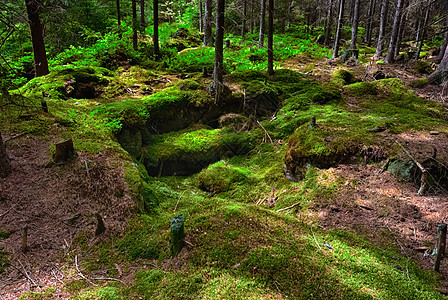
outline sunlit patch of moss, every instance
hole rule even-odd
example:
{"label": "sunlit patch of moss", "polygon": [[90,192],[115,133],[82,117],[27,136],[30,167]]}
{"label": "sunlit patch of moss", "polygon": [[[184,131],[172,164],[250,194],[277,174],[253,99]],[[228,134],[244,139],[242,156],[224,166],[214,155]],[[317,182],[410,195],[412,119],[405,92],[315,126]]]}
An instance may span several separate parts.
{"label": "sunlit patch of moss", "polygon": [[24,294],[20,296],[19,300],[34,300],[32,299],[39,300],[50,299],[54,299],[54,294],[56,290],[56,288],[54,285],[53,287],[49,287],[45,289],[41,292],[32,292],[32,291],[25,293]]}
{"label": "sunlit patch of moss", "polygon": [[356,83],[345,86],[345,89],[355,96],[373,95],[377,95],[378,91],[375,82],[359,82],[357,83]]}
{"label": "sunlit patch of moss", "polygon": [[105,287],[94,288],[96,289],[83,291],[78,295],[72,298],[78,300],[88,300],[92,299],[99,300],[115,300],[126,299],[122,294],[122,288],[115,287],[111,286],[103,286]]}
{"label": "sunlit patch of moss", "polygon": [[208,192],[215,193],[219,193],[227,190],[231,188],[234,184],[243,183],[250,179],[251,173],[249,170],[231,166],[222,161],[214,164],[205,169],[200,173],[198,177],[199,183],[199,188]]}

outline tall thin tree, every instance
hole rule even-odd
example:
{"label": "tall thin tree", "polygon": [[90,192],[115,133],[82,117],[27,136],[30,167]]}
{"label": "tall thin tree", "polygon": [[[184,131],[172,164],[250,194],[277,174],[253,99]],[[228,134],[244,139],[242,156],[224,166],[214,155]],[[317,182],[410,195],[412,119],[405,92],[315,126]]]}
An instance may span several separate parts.
{"label": "tall thin tree", "polygon": [[243,0],[243,7],[242,24],[241,33],[242,39],[244,39],[246,34],[246,27],[247,9],[247,0]]}
{"label": "tall thin tree", "polygon": [[344,8],[345,0],[340,0],[339,5],[338,21],[337,26],[335,38],[334,47],[333,58],[337,58],[338,56],[339,48],[339,44],[341,39],[342,33],[342,28],[344,13]]}
{"label": "tall thin tree", "polygon": [[330,43],[330,36],[333,10],[333,0],[328,0],[327,17],[326,16],[324,35],[324,45],[327,45],[327,47]]}
{"label": "tall thin tree", "polygon": [[202,0],[199,0],[198,9],[199,7],[199,31],[202,32],[203,32],[203,20],[204,22],[203,17],[204,19],[203,14],[203,4]]}
{"label": "tall thin tree", "polygon": [[384,61],[386,62],[384,63],[393,63],[394,61],[394,57],[395,51],[396,41],[398,37],[399,27],[399,23],[401,18],[402,10],[403,0],[398,0],[394,20],[394,22],[390,39],[388,51]]}
{"label": "tall thin tree", "polygon": [[48,62],[46,52],[45,45],[43,37],[43,30],[39,14],[42,4],[42,0],[25,0],[25,2],[28,18],[31,36],[32,46],[33,47],[34,63],[35,76],[38,77],[43,76],[49,74]]}
{"label": "tall thin tree", "polygon": [[274,58],[273,57],[273,44],[274,24],[274,0],[269,0],[268,15],[269,13],[268,20],[268,62],[267,67],[269,76],[270,75],[274,75],[274,71],[273,62]]}
{"label": "tall thin tree", "polygon": [[145,0],[140,0],[140,29],[142,33],[143,34],[144,34],[146,27],[145,10]]}
{"label": "tall thin tree", "polygon": [[369,5],[368,13],[367,16],[368,16],[366,30],[364,41],[370,48],[371,45],[372,37],[374,13],[375,13],[376,0],[370,0]]}
{"label": "tall thin tree", "polygon": [[137,15],[136,0],[132,0],[131,4],[132,8],[132,30],[133,36],[132,34],[133,49],[136,50],[138,49],[138,41],[137,30],[138,28]]}
{"label": "tall thin tree", "polygon": [[389,0],[382,0],[381,10],[380,15],[380,24],[378,38],[377,46],[376,51],[374,57],[378,57],[382,56],[383,51],[383,47],[385,35],[385,31],[387,19],[388,9]]}
{"label": "tall thin tree", "polygon": [[223,80],[223,63],[224,29],[224,20],[225,4],[225,0],[217,0],[216,19],[216,30],[215,53],[214,71],[213,73],[215,92],[215,101],[217,102],[219,101],[224,87]]}
{"label": "tall thin tree", "polygon": [[358,30],[359,20],[359,8],[360,0],[355,0],[354,7],[353,21],[352,30],[351,40],[350,47],[352,49],[356,49],[357,45]]}
{"label": "tall thin tree", "polygon": [[260,26],[258,48],[262,48],[264,44],[264,40],[265,24],[266,5],[266,0],[261,0],[261,9],[260,22]]}
{"label": "tall thin tree", "polygon": [[[439,65],[443,58],[448,45],[448,31],[445,31],[443,35],[442,45],[441,45],[438,57],[437,56],[436,63]],[[447,30],[448,28],[448,16],[446,16],[445,19],[445,30]]]}
{"label": "tall thin tree", "polygon": [[154,32],[153,33],[154,53],[156,60],[159,60],[160,58],[159,38],[159,0],[153,0],[153,28]]}
{"label": "tall thin tree", "polygon": [[426,1],[426,5],[424,9],[425,12],[423,21],[421,22],[421,26],[420,31],[417,51],[416,56],[415,58],[418,59],[420,58],[420,55],[425,37],[426,35],[426,27],[428,23],[430,11],[431,9],[431,5],[430,1]]}
{"label": "tall thin tree", "polygon": [[212,0],[206,0],[205,4],[205,8],[204,29],[204,40],[203,45],[209,47],[213,46],[212,29]]}

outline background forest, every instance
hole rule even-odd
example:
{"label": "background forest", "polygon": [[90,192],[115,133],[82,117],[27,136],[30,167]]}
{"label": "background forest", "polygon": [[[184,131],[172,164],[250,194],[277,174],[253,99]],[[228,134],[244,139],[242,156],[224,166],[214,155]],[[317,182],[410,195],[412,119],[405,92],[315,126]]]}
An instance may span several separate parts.
{"label": "background forest", "polygon": [[0,0],[0,299],[432,299],[446,299],[448,271],[444,255],[448,209],[448,123],[446,82],[448,78],[448,2],[441,0],[182,0]]}

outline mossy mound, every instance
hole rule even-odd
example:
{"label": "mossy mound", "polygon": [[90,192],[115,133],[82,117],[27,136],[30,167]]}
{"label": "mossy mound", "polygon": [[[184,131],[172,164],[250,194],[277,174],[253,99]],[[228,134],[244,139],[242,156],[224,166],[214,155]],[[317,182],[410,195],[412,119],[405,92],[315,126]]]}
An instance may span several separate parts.
{"label": "mossy mound", "polygon": [[353,72],[348,71],[343,69],[340,69],[335,73],[333,77],[336,82],[341,85],[351,84],[356,82],[355,76],[354,76]]}
{"label": "mossy mound", "polygon": [[378,91],[377,90],[377,86],[375,82],[360,82],[356,83],[345,86],[345,89],[350,93],[356,96],[373,95],[377,95]]}
{"label": "mossy mound", "polygon": [[106,87],[112,78],[113,73],[107,69],[98,67],[83,67],[81,68],[68,68],[54,71],[48,75],[42,77],[34,78],[24,86],[24,95],[31,97],[42,97],[43,95],[54,99],[65,99],[69,98],[82,99],[92,99],[98,97],[101,93],[105,85]]}
{"label": "mossy mound", "polygon": [[428,83],[428,79],[426,78],[419,78],[414,80],[409,83],[409,86],[413,88],[421,88],[425,87]]}
{"label": "mossy mound", "polygon": [[142,158],[150,176],[187,175],[191,175],[201,170],[210,164],[217,161],[224,156],[229,156],[240,155],[246,153],[256,145],[255,139],[256,133],[249,132],[238,134],[230,130],[222,129],[200,129],[195,131],[184,130],[184,131],[153,136],[144,150]]}
{"label": "mossy mound", "polygon": [[422,60],[417,60],[412,64],[412,68],[416,73],[421,74],[431,74],[433,71],[433,69],[430,64]]}
{"label": "mossy mound", "polygon": [[198,186],[200,189],[214,194],[223,192],[228,190],[236,184],[240,183],[244,184],[249,180],[251,173],[250,171],[232,166],[221,161],[210,166],[199,173],[198,180]]}

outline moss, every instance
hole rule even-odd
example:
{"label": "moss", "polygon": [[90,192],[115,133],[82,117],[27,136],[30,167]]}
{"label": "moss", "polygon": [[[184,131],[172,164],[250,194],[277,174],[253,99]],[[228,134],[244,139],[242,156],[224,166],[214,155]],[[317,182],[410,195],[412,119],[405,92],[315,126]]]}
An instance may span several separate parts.
{"label": "moss", "polygon": [[121,294],[122,294],[122,289],[116,287],[110,286],[106,286],[104,287],[100,287],[93,290],[84,291],[79,295],[73,298],[75,300],[85,300],[89,299],[102,300],[117,300],[124,299]]}
{"label": "moss", "polygon": [[10,266],[10,262],[8,258],[7,254],[1,247],[0,249],[0,274],[4,272],[6,269],[6,268]]}
{"label": "moss", "polygon": [[10,236],[10,232],[6,231],[4,231],[4,230],[0,228],[0,239],[6,239]]}
{"label": "moss", "polygon": [[201,85],[196,81],[191,79],[185,79],[187,80],[183,80],[177,83],[176,85],[179,89],[183,91],[190,90],[196,90],[200,89]]}
{"label": "moss", "polygon": [[375,82],[358,82],[360,83],[356,83],[348,85],[344,88],[352,94],[356,96],[372,95],[376,95],[378,93],[377,88]]}
{"label": "moss", "polygon": [[421,88],[425,87],[428,83],[428,79],[426,78],[419,78],[414,80],[409,83],[410,87],[417,88]]}
{"label": "moss", "polygon": [[422,60],[417,60],[413,63],[412,67],[414,71],[420,74],[430,74],[434,71],[433,70],[430,64]]}
{"label": "moss", "polygon": [[214,194],[223,192],[230,189],[233,185],[239,183],[243,183],[249,180],[250,171],[241,169],[239,168],[235,168],[222,162],[218,162],[210,166],[206,169],[199,173],[198,182],[198,187],[203,190]]}
{"label": "moss", "polygon": [[239,81],[246,82],[255,81],[253,80],[262,81],[266,79],[267,79],[267,73],[259,70],[252,70],[248,69],[250,70],[241,70],[235,71],[231,73],[231,77]]}
{"label": "moss", "polygon": [[343,69],[339,69],[334,75],[334,80],[335,80],[342,85],[351,84],[356,82],[355,76],[354,76],[353,72],[348,71]]}
{"label": "moss", "polygon": [[45,289],[41,292],[27,292],[20,296],[19,300],[34,300],[32,299],[39,300],[50,299],[54,299],[54,294],[56,290],[56,287],[53,286]]}

